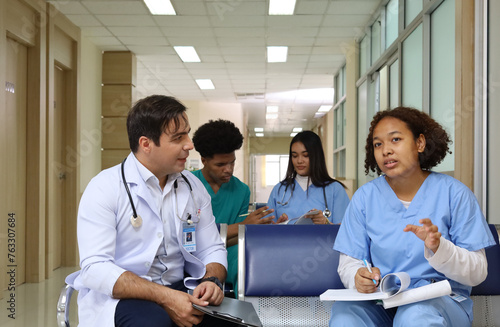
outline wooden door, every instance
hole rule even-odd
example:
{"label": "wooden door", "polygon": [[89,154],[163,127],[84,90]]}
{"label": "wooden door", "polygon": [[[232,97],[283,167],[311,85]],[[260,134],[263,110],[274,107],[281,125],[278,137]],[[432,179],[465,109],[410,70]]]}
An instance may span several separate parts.
{"label": "wooden door", "polygon": [[6,73],[5,106],[7,121],[7,178],[8,184],[7,200],[9,219],[7,235],[8,252],[10,256],[6,256],[7,264],[7,272],[13,271],[5,276],[8,286],[14,283],[18,285],[25,282],[26,264],[25,260],[26,256],[26,236],[26,184],[28,172],[26,171],[27,123],[27,47],[7,37],[6,46]]}
{"label": "wooden door", "polygon": [[[53,126],[49,131],[49,156],[48,186],[50,191],[48,195],[48,209],[46,229],[47,233],[46,245],[47,257],[47,269],[51,271],[62,265],[62,240],[64,233],[62,226],[62,222],[64,213],[64,205],[67,200],[65,190],[67,169],[64,156],[65,146],[65,112],[67,111],[66,102],[66,72],[60,67],[54,64],[54,100],[49,111],[50,118],[48,123]],[[51,276],[50,271],[46,275]]]}

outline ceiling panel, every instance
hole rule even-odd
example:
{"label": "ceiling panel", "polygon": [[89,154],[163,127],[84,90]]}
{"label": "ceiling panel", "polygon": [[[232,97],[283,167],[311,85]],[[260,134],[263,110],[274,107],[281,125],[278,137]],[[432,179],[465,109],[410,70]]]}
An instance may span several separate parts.
{"label": "ceiling panel", "polygon": [[130,15],[148,15],[149,11],[142,1],[85,1],[85,6],[92,14],[101,15],[119,15],[123,14]]}
{"label": "ceiling panel", "polygon": [[[152,16],[141,0],[58,0],[50,2],[82,29],[82,35],[103,51],[131,51],[135,53],[138,61],[137,81],[137,93],[140,97],[156,93],[172,95],[182,100],[221,102],[241,102],[247,115],[249,128],[258,124],[266,126],[266,135],[284,136],[289,134],[293,126],[300,125],[307,129],[315,125],[314,115],[320,104],[333,104],[333,76],[345,62],[345,50],[364,33],[365,27],[374,17],[383,0],[297,0],[295,14],[291,16],[267,16],[268,0],[172,0],[177,16]],[[202,63],[183,63],[172,48],[177,45],[195,46]],[[268,45],[288,47],[288,63],[266,63]],[[270,103],[280,104],[280,119],[265,122],[265,105]],[[216,86],[216,90],[199,90],[194,78],[211,78]]]}

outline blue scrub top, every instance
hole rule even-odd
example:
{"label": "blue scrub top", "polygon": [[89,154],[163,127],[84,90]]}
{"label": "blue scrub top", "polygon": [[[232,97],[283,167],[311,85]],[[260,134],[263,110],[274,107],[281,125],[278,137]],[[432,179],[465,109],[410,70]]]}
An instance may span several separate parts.
{"label": "blue scrub top", "polygon": [[[271,193],[267,204],[270,209],[274,209],[275,221],[285,212],[289,219],[297,218],[309,211],[313,209],[317,209],[322,211],[326,209],[323,191],[323,187],[318,187],[311,184],[305,192],[296,180],[292,195],[291,186],[287,188],[279,183],[275,185]],[[349,202],[349,198],[341,183],[334,182],[324,187],[325,191],[328,208],[332,213],[329,218],[330,222],[337,224],[341,223],[346,209]]]}
{"label": "blue scrub top", "polygon": [[[432,172],[423,183],[407,209],[403,205],[387,182],[384,175],[362,186],[354,195],[349,205],[334,245],[334,249],[355,258],[370,260],[374,266],[379,268],[382,276],[390,273],[406,271],[412,279],[412,287],[421,286],[431,282],[446,279],[446,277],[432,268],[424,256],[424,244],[417,236],[410,232],[402,231],[407,224],[419,225],[419,219],[428,218],[437,226],[443,237],[457,245],[470,251],[476,251],[494,245],[495,243],[485,219],[474,195],[464,184],[447,175]],[[471,288],[450,280],[453,291],[469,298]]]}

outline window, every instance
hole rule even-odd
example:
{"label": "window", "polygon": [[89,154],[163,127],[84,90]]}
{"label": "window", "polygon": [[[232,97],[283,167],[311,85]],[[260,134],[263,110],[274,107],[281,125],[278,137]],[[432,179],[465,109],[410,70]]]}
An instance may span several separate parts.
{"label": "window", "polygon": [[389,106],[390,108],[394,108],[398,106],[399,92],[399,60],[395,60],[389,67]]}
{"label": "window", "polygon": [[366,72],[369,65],[368,66],[368,61],[370,57],[369,54],[370,49],[369,45],[369,41],[368,37],[365,36],[361,41],[360,43],[360,47],[359,51],[360,55],[359,62],[360,67],[359,68],[360,76],[364,75]]}
{"label": "window", "polygon": [[423,86],[422,83],[423,61],[422,54],[422,23],[403,41],[402,48],[402,105],[407,106],[414,107],[418,109],[422,109]]}
{"label": "window", "polygon": [[423,0],[405,0],[405,27],[407,27],[417,16],[422,10],[423,8]]}
{"label": "window", "polygon": [[288,164],[288,155],[265,155],[265,171],[264,175],[265,177],[265,186],[273,186],[277,184],[284,179],[286,172]]}
{"label": "window", "polygon": [[[455,39],[449,35],[454,35],[455,21],[455,4],[453,0],[446,0],[431,14],[431,25],[430,80],[430,115],[443,126],[448,133],[454,142],[455,119]],[[454,171],[454,152],[452,147],[452,154],[448,154],[445,158],[443,162],[433,169],[440,172],[447,171]]]}
{"label": "window", "polygon": [[374,64],[376,60],[380,57],[381,51],[381,20],[380,16],[379,16],[372,25],[371,30],[371,64]]}
{"label": "window", "polygon": [[[370,122],[377,111],[388,107],[393,108],[399,105],[413,107],[427,112],[444,127],[454,141],[455,122],[455,0],[426,0],[426,11],[424,12],[424,0],[387,0],[385,5],[379,8],[379,12],[375,13],[376,21],[367,26],[369,30],[359,43],[359,67],[360,75],[357,81],[357,126],[352,126],[357,128],[357,187],[362,185],[375,177],[371,172],[369,176],[364,175],[365,144]],[[446,172],[454,172],[454,155],[447,155],[445,159],[435,170]],[[405,9],[400,16],[399,8]],[[340,112],[334,118],[339,119]],[[386,50],[392,46],[391,52]],[[336,136],[340,141],[340,135]],[[341,158],[340,152],[337,157]]]}
{"label": "window", "polygon": [[345,78],[345,65],[344,67],[340,69],[339,73],[335,76],[335,103],[336,103],[342,99],[342,98],[345,94],[346,83]]}
{"label": "window", "polygon": [[385,23],[386,29],[385,33],[386,37],[386,41],[385,48],[386,50],[397,38],[398,34],[399,4],[399,0],[391,0],[386,6],[385,10],[386,24]]}
{"label": "window", "polygon": [[333,155],[334,175],[338,178],[345,178],[346,174],[345,165],[346,167],[345,142],[346,125],[345,112],[345,97],[346,82],[345,73],[346,69],[344,64],[335,77],[336,85],[338,95],[334,107],[334,126],[335,130],[334,139],[334,151]]}

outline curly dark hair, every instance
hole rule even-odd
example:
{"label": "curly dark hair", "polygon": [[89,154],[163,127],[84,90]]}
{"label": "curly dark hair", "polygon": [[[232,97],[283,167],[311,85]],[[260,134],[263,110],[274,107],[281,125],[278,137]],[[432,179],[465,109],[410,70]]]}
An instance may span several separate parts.
{"label": "curly dark hair", "polygon": [[365,174],[369,174],[370,170],[381,174],[381,170],[377,165],[374,154],[373,137],[373,133],[376,126],[383,118],[390,117],[396,118],[404,122],[411,131],[416,141],[421,133],[425,138],[426,144],[424,151],[419,154],[419,161],[421,169],[429,170],[440,163],[448,153],[453,153],[448,149],[452,142],[448,134],[440,124],[433,119],[427,114],[417,109],[406,107],[396,107],[396,108],[379,112],[375,114],[370,126],[365,148],[366,152],[365,166]]}
{"label": "curly dark hair", "polygon": [[209,120],[209,122],[204,124],[197,129],[192,138],[196,150],[200,153],[201,157],[207,158],[211,158],[216,154],[226,154],[231,153],[240,148],[243,143],[243,136],[235,125],[231,121],[219,119],[220,120]]}

